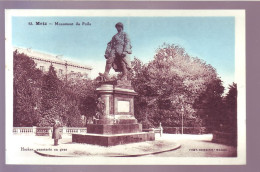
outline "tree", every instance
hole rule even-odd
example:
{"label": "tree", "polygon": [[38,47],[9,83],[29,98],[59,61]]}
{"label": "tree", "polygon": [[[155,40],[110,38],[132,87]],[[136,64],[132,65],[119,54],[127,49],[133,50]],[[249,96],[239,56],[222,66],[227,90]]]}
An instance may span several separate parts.
{"label": "tree", "polygon": [[217,79],[211,81],[208,85],[206,90],[196,99],[194,106],[198,111],[197,112],[198,116],[203,120],[203,125],[207,127],[207,132],[211,132],[217,130],[219,130],[223,123],[224,119],[225,119],[223,115],[224,113],[224,107],[222,95],[224,91],[224,87],[222,86],[222,82],[219,78],[215,78]]}
{"label": "tree", "polygon": [[95,80],[85,79],[80,75],[76,76],[72,76],[68,75],[68,81],[67,79],[65,90],[67,98],[67,104],[69,104],[70,110],[70,112],[68,112],[68,117],[69,121],[68,126],[84,126],[85,124],[86,123],[82,123],[82,117],[86,118],[86,119],[91,117],[92,118],[95,114],[96,98],[95,91],[97,83]]}
{"label": "tree", "polygon": [[62,122],[63,126],[76,127],[83,127],[86,123],[85,117],[92,117],[95,113],[95,94],[96,82],[88,79],[84,79],[81,75],[69,74],[66,81],[64,77],[59,79],[54,68],[51,64],[48,73],[44,74],[37,68],[35,62],[29,57],[23,54],[19,54],[16,50],[14,53],[14,105],[14,118],[13,125],[16,126],[28,127],[33,126],[52,126],[54,119],[58,119]]}
{"label": "tree", "polygon": [[[197,109],[194,105],[199,100],[201,100],[202,95],[212,89],[213,93],[217,92],[216,96],[221,96],[221,90],[223,87],[221,81],[218,77],[215,69],[211,65],[207,64],[199,58],[195,58],[188,55],[183,48],[173,45],[164,44],[163,46],[159,47],[153,60],[147,64],[143,64],[140,60],[136,59],[132,62],[133,68],[131,75],[134,88],[139,94],[135,102],[135,112],[136,116],[139,121],[158,126],[160,121],[165,126],[181,126],[181,120],[184,116],[184,126],[196,127],[197,126],[202,126],[203,120],[201,119]],[[208,97],[208,101],[215,101],[214,96],[212,97]],[[218,88],[220,90],[214,90]]]}
{"label": "tree", "polygon": [[63,85],[62,81],[58,78],[55,70],[52,64],[49,68],[49,69],[48,73],[43,76],[42,80],[41,97],[40,96],[41,104],[41,118],[38,125],[41,126],[52,126],[54,119],[59,119],[63,124],[67,122],[63,121],[64,117],[66,116],[66,112],[65,97],[63,90]]}
{"label": "tree", "polygon": [[237,132],[237,84],[233,83],[233,84],[229,86],[229,90],[227,94],[224,98],[225,110],[225,120],[223,126],[225,131],[227,132],[236,134]]}
{"label": "tree", "polygon": [[40,102],[38,98],[41,94],[40,92],[42,72],[38,69],[36,69],[36,65],[34,61],[24,54],[21,54],[14,50],[13,57],[13,64],[14,62],[13,71],[14,76],[13,83],[13,120],[13,126],[17,127],[22,126],[33,126],[37,125],[38,120],[40,117]]}

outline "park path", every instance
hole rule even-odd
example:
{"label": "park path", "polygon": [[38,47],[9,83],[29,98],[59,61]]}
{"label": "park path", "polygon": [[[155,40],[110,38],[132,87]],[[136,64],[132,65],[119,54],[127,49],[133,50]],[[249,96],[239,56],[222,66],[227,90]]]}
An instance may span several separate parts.
{"label": "park path", "polygon": [[[17,164],[21,163],[26,162],[26,164],[40,164],[44,163],[48,164],[52,160],[58,157],[47,157],[41,156],[29,149],[43,148],[59,149],[57,150],[60,151],[63,149],[69,149],[88,150],[100,152],[104,151],[106,149],[95,145],[86,145],[82,144],[72,143],[71,136],[67,135],[64,135],[60,142],[59,146],[53,146],[53,139],[49,136],[25,136],[17,135],[12,137],[12,142],[10,143],[12,148],[7,150],[8,154],[7,159],[11,160]],[[170,141],[181,144],[181,148],[173,151],[160,153],[159,154],[145,155],[151,157],[236,157],[236,148],[234,147],[221,144],[211,143],[212,135],[181,135],[165,134],[161,137],[156,134],[156,140],[160,141],[161,140]],[[120,151],[124,151],[124,149],[127,149],[133,145],[131,143],[126,145],[118,145]],[[71,163],[76,162],[80,159],[84,159],[86,156],[85,154],[84,156],[75,158],[69,158],[72,159]],[[134,146],[139,143],[133,143]],[[67,156],[64,160],[68,160]]]}

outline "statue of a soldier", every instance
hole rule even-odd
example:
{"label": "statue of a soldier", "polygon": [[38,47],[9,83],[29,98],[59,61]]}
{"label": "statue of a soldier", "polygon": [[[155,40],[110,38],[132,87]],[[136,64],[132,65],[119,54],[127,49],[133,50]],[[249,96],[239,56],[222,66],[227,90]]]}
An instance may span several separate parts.
{"label": "statue of a soldier", "polygon": [[124,27],[122,23],[120,22],[115,25],[115,26],[118,32],[117,34],[113,36],[111,41],[107,44],[107,48],[105,54],[106,61],[106,65],[104,74],[100,74],[106,81],[110,80],[109,76],[109,72],[112,66],[116,72],[122,72],[122,75],[121,80],[127,80],[127,74],[128,72],[131,68],[130,55],[132,52],[131,48],[132,48],[130,40],[128,34],[123,31]]}

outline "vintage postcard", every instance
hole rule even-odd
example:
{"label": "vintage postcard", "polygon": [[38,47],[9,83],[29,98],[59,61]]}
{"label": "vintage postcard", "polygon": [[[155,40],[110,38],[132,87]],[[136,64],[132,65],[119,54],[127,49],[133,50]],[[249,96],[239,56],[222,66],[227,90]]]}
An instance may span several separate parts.
{"label": "vintage postcard", "polygon": [[245,56],[245,10],[66,10],[6,9],[5,13],[6,79],[6,164],[65,165],[229,165],[246,165],[246,141]]}

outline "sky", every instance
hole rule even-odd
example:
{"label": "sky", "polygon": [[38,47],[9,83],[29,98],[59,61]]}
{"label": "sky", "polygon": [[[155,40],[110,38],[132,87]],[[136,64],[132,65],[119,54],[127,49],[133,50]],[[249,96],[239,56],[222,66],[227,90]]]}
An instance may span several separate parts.
{"label": "sky", "polygon": [[[132,53],[131,58],[138,57],[142,62],[147,63],[152,60],[158,47],[165,43],[174,44],[183,47],[190,56],[198,57],[214,67],[221,78],[225,87],[234,82],[235,64],[235,17],[55,17],[12,17],[12,42],[13,46],[18,47],[29,48],[43,52],[57,55],[61,55],[65,58],[83,64],[93,66],[92,77],[96,77],[99,72],[104,72],[105,64],[104,52],[107,44],[117,32],[115,26],[118,21],[124,23],[124,30],[130,37],[132,45]],[[55,25],[55,22],[64,23],[73,23],[73,26],[61,25]],[[36,22],[46,22],[48,25],[36,25]],[[30,21],[34,25],[29,25]],[[77,21],[80,25],[76,25]]]}

